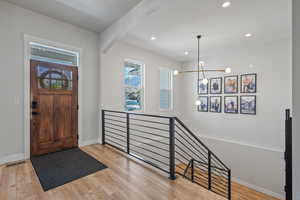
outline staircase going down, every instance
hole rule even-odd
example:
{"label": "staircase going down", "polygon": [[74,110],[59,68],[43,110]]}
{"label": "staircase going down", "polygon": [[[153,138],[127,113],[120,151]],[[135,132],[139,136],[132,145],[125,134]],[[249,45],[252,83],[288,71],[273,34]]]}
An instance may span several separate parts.
{"label": "staircase going down", "polygon": [[106,110],[102,110],[102,144],[111,146],[168,174],[170,179],[174,180],[177,174],[199,185],[226,198],[231,199],[231,170],[203,143],[181,120],[176,117],[142,114],[116,111]]}

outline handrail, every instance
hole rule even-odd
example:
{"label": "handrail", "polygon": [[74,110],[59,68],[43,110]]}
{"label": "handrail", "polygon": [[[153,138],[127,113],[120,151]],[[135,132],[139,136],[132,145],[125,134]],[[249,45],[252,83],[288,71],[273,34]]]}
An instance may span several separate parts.
{"label": "handrail", "polygon": [[[225,196],[231,199],[231,170],[203,143],[181,120],[176,117],[138,113],[109,110],[102,110],[102,144],[107,144],[162,171],[169,174],[169,178],[172,180],[176,179],[175,173],[187,178],[187,170],[191,169],[190,180],[195,183],[207,189],[220,195]],[[228,187],[224,190],[218,190],[225,185]],[[203,186],[203,182],[199,182],[199,177],[205,180]],[[151,119],[146,117],[156,118],[157,120]],[[179,169],[184,169],[184,174]],[[131,116],[141,116],[131,118]],[[219,180],[215,181],[217,176]],[[206,174],[201,175],[202,172]]]}
{"label": "handrail", "polygon": [[139,116],[153,117],[156,118],[163,118],[167,119],[174,118],[169,116],[158,115],[146,114],[142,113],[126,112],[122,111],[106,110],[105,109],[102,111],[107,112],[118,113],[123,114],[127,114]]}

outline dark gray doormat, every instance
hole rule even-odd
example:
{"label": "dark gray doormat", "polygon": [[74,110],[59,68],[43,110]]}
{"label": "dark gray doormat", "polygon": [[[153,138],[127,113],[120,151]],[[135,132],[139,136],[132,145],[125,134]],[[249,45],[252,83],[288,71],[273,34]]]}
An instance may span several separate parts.
{"label": "dark gray doormat", "polygon": [[96,172],[101,170],[107,168],[105,165],[100,162],[78,148],[73,148],[75,149],[71,149],[59,152],[51,153],[46,155],[30,158],[36,173],[45,192],[46,191],[65,184],[74,180],[78,179]]}

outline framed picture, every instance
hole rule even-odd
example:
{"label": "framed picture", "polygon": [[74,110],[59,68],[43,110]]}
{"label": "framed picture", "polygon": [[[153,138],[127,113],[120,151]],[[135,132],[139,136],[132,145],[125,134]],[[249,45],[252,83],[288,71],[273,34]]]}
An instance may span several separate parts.
{"label": "framed picture", "polygon": [[208,94],[208,84],[205,84],[202,82],[203,80],[204,79],[200,79],[198,83],[198,94],[200,95],[204,94]]}
{"label": "framed picture", "polygon": [[257,91],[257,74],[244,74],[242,75],[241,76],[241,82],[240,80],[241,88],[241,93],[256,93]]}
{"label": "framed picture", "polygon": [[224,111],[225,113],[229,113],[238,114],[238,96],[225,96],[224,99]]}
{"label": "framed picture", "polygon": [[209,103],[208,100],[208,96],[200,96],[199,99],[201,103],[200,104],[198,107],[198,111],[201,112],[208,112],[208,107]]}
{"label": "framed picture", "polygon": [[222,97],[220,96],[211,96],[210,99],[210,112],[212,112],[221,113],[222,111]]}
{"label": "framed picture", "polygon": [[247,114],[256,115],[256,96],[254,95],[249,95],[247,96],[241,96],[240,99],[240,113],[243,114]]}
{"label": "framed picture", "polygon": [[221,94],[222,92],[222,77],[218,77],[220,78],[214,78],[210,79],[210,94]]}
{"label": "framed picture", "polygon": [[228,76],[224,77],[224,93],[229,94],[238,93],[238,76]]}

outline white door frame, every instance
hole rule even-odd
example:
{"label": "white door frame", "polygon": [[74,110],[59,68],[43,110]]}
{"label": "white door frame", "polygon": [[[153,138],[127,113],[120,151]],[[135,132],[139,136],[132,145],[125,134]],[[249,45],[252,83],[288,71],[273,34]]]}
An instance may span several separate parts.
{"label": "white door frame", "polygon": [[[82,54],[83,50],[80,48],[74,47],[56,42],[51,41],[32,36],[30,35],[24,34],[24,151],[25,159],[30,159],[30,119],[31,113],[30,104],[31,106],[30,97],[30,54],[31,56],[30,49],[30,43],[33,42],[65,50],[77,53],[78,55],[78,73],[79,77],[78,88],[78,104],[82,106],[82,82],[83,84],[82,77]],[[78,134],[79,136],[78,145],[82,147],[82,111],[81,106],[79,106],[78,115]]]}

